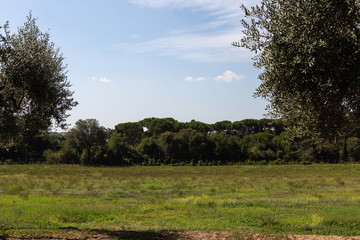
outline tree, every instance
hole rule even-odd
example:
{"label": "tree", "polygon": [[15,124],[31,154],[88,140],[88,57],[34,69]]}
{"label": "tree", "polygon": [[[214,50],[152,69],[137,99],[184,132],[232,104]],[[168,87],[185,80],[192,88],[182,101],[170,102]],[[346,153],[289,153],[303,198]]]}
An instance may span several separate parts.
{"label": "tree", "polygon": [[140,155],[130,146],[128,145],[124,142],[124,138],[122,133],[114,132],[113,132],[108,142],[108,146],[111,154],[112,154],[113,165],[127,165],[132,164],[134,163],[139,164],[141,160],[142,160]]}
{"label": "tree", "polygon": [[200,132],[190,128],[188,129],[184,129],[180,130],[177,134],[178,138],[184,139],[188,146],[187,148],[188,152],[186,155],[188,156],[188,159],[185,159],[186,161],[190,158],[194,164],[198,163],[200,160],[208,162],[210,160],[214,157],[215,143],[209,140],[206,136],[204,132]]}
{"label": "tree", "polygon": [[189,148],[187,140],[182,134],[178,134],[174,132],[168,132],[170,131],[162,133],[157,139],[157,143],[161,148],[164,153],[165,157],[165,162],[169,160],[171,164],[183,162],[186,162],[187,159],[189,159],[189,152],[188,150]]}
{"label": "tree", "polygon": [[212,128],[211,125],[201,122],[193,120],[190,122],[185,124],[186,128],[189,128],[205,134],[207,134],[210,130],[211,132]]}
{"label": "tree", "polygon": [[3,26],[3,34],[0,33],[0,133],[0,146],[10,146],[15,144],[17,140],[26,134],[34,135],[41,131],[47,130],[52,123],[61,128],[65,127],[66,112],[78,104],[72,97],[73,93],[69,89],[71,86],[67,79],[66,72],[66,66],[63,62],[64,59],[60,51],[50,39],[49,33],[42,33],[36,24],[36,19],[33,19],[31,12],[23,26],[19,28],[17,33],[11,35],[8,23]]}
{"label": "tree", "polygon": [[300,134],[308,130],[312,131],[316,139],[331,141],[343,136],[346,128],[351,122],[358,122],[360,115],[360,83],[359,79],[360,65],[360,6],[358,0],[262,0],[261,4],[250,8],[241,5],[246,17],[242,20],[244,37],[238,42],[232,45],[247,48],[256,53],[254,66],[264,69],[259,78],[262,82],[255,92],[255,96],[261,96],[270,102],[269,109],[271,116],[282,117],[294,134]]}
{"label": "tree", "polygon": [[145,137],[147,138],[143,138],[140,143],[137,147],[138,152],[147,160],[154,160],[158,162],[160,162],[164,157],[164,153],[161,148],[157,143],[156,140],[150,137]]}
{"label": "tree", "polygon": [[221,132],[222,131],[228,131],[232,130],[232,122],[227,120],[225,120],[223,121],[217,122],[214,124],[213,125],[214,130]]}
{"label": "tree", "polygon": [[235,136],[226,134],[226,132],[221,132],[213,135],[209,137],[209,140],[215,144],[214,154],[216,158],[217,162],[217,163],[226,164],[230,162],[239,161],[243,158],[242,150],[239,143],[239,138]]}
{"label": "tree", "polygon": [[115,126],[115,131],[116,133],[120,133],[122,135],[124,143],[128,145],[134,146],[140,143],[143,133],[143,127],[140,123],[136,122],[129,122],[127,123],[122,123]]}
{"label": "tree", "polygon": [[359,162],[360,158],[360,139],[356,137],[351,137],[347,139],[347,146],[350,157],[350,160],[354,162]]}
{"label": "tree", "polygon": [[243,127],[242,132],[243,130],[243,135],[246,135],[255,134],[259,132],[260,132],[259,125],[259,120],[253,119],[245,119],[241,121]]}
{"label": "tree", "polygon": [[66,140],[69,141],[70,145],[77,149],[78,153],[83,155],[85,159],[81,159],[88,164],[93,163],[92,159],[93,157],[93,150],[98,146],[103,146],[106,144],[106,140],[107,134],[105,128],[99,125],[98,121],[95,119],[91,119],[81,120],[81,119],[76,122],[76,126],[70,130],[66,136]]}
{"label": "tree", "polygon": [[179,125],[178,121],[172,118],[156,118],[152,117],[154,118],[146,118],[139,122],[141,124],[149,130],[145,132],[151,136],[156,137],[163,133],[167,132],[167,131],[171,132],[175,132],[178,131],[178,125]]}

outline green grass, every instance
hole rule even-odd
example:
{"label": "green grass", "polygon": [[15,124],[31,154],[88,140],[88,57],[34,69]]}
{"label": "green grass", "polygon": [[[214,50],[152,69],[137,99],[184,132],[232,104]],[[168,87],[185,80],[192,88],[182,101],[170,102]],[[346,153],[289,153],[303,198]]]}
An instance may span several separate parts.
{"label": "green grass", "polygon": [[316,165],[256,166],[172,167],[167,166],[153,167],[102,168],[76,166],[16,165],[0,166],[0,234],[17,233],[24,231],[50,231],[65,227],[73,227],[83,230],[100,229],[112,231],[120,230],[135,231],[185,231],[192,230],[246,232],[255,232],[272,234],[360,235],[360,165]]}

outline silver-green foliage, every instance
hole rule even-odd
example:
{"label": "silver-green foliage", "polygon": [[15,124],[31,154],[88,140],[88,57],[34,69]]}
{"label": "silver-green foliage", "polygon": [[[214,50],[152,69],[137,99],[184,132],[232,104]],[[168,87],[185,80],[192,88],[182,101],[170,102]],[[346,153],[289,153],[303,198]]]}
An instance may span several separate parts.
{"label": "silver-green foliage", "polygon": [[54,43],[50,41],[50,37],[48,33],[42,33],[36,24],[36,19],[30,14],[23,26],[19,27],[17,32],[11,35],[8,24],[3,26],[4,33],[0,35],[0,126],[0,145],[11,145],[16,142],[16,139],[22,136],[25,131],[33,134],[47,129],[53,122],[60,127],[64,127],[64,121],[67,116],[66,112],[78,104],[72,97],[73,93],[69,89],[71,85],[67,79],[66,73],[66,65],[64,65],[64,58]]}
{"label": "silver-green foliage", "polygon": [[360,83],[359,79],[360,63],[360,5],[358,0],[263,0],[260,5],[249,8],[241,5],[246,17],[242,20],[244,37],[238,42],[233,45],[247,48],[256,53],[254,65],[264,71],[258,76],[262,82],[254,94],[269,100],[269,113],[277,117],[283,117],[289,124],[294,133],[303,133],[307,130],[312,131],[318,139],[333,140],[342,135],[351,122],[356,122],[360,116]]}

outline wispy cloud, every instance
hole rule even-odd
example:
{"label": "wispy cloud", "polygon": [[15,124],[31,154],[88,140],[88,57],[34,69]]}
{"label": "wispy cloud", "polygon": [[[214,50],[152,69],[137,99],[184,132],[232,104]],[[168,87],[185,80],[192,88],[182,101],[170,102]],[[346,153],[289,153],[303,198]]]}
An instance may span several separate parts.
{"label": "wispy cloud", "polygon": [[92,80],[98,81],[104,83],[110,83],[111,81],[111,79],[104,77],[99,77],[101,78],[95,77],[91,77]]}
{"label": "wispy cloud", "polygon": [[230,83],[234,81],[239,81],[244,78],[244,75],[239,75],[229,70],[227,71],[226,71],[221,75],[218,76],[214,79],[217,81],[221,81],[225,82]]}
{"label": "wispy cloud", "polygon": [[199,34],[189,34],[183,33],[179,34],[175,34],[168,36],[138,43],[134,43],[122,44],[115,46],[115,49],[137,54],[150,53],[155,53],[164,56],[173,56],[182,59],[200,62],[233,62],[243,60],[250,60],[252,54],[245,49],[233,47],[231,43],[240,39],[242,35],[240,29],[230,31]]}
{"label": "wispy cloud", "polygon": [[[241,0],[243,1],[235,0],[128,0],[132,3],[143,7],[154,8],[169,8],[182,9],[186,8],[190,9],[194,11],[205,11],[209,12],[209,15],[215,17],[215,20],[210,21],[207,25],[213,27],[219,27],[219,26],[231,23],[232,24],[238,24],[242,15],[242,12],[239,8],[240,4],[243,4],[247,6],[250,6],[261,3],[261,0]],[[202,24],[201,27],[205,27]]]}
{"label": "wispy cloud", "polygon": [[162,8],[166,7],[179,8],[190,8],[204,10],[211,11],[220,15],[222,15],[225,13],[232,12],[234,11],[234,7],[238,7],[242,3],[246,5],[252,4],[252,5],[260,2],[260,0],[242,0],[241,2],[238,0],[129,0],[133,3],[141,6],[155,8]]}
{"label": "wispy cloud", "polygon": [[239,8],[239,4],[253,5],[261,1],[259,0],[244,0],[240,2],[237,0],[128,0],[132,3],[143,7],[154,8],[176,8],[180,9],[187,8],[193,11],[201,11],[206,12],[209,16],[209,21],[200,25],[196,25],[182,29],[176,29],[162,37],[138,42],[121,43],[114,47],[118,50],[141,54],[146,53],[154,53],[163,56],[170,56],[182,59],[200,62],[234,62],[244,60],[249,61],[253,55],[245,49],[236,48],[231,45],[232,42],[241,40],[242,35],[241,28],[239,23],[242,16],[242,12]]}
{"label": "wispy cloud", "polygon": [[194,78],[190,76],[186,77],[184,80],[189,82],[198,81],[202,81],[207,80],[205,79],[207,78],[203,77]]}

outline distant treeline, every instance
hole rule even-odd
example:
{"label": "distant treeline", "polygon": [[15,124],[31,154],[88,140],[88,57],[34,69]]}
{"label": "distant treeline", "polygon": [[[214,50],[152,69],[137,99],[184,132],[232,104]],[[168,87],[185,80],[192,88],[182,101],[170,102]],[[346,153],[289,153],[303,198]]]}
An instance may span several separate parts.
{"label": "distant treeline", "polygon": [[120,166],[129,165],[160,165],[164,164],[175,165],[214,165],[237,164],[274,164],[297,163],[322,163],[356,162],[360,161],[360,129],[353,129],[349,136],[334,143],[323,144],[319,147],[312,137],[311,132],[300,138],[290,138],[281,119],[263,119],[259,120],[249,119],[234,122],[223,121],[212,124],[208,124],[194,120],[190,122],[180,122],[172,118],[147,118],[138,122],[132,122],[117,124],[114,129],[106,129],[100,126],[96,119],[79,120],[76,124],[65,136],[59,135],[44,134],[36,136],[24,136],[22,141],[18,146],[11,149],[0,149],[0,161],[5,164],[20,163],[45,162],[51,164],[72,164]]}

